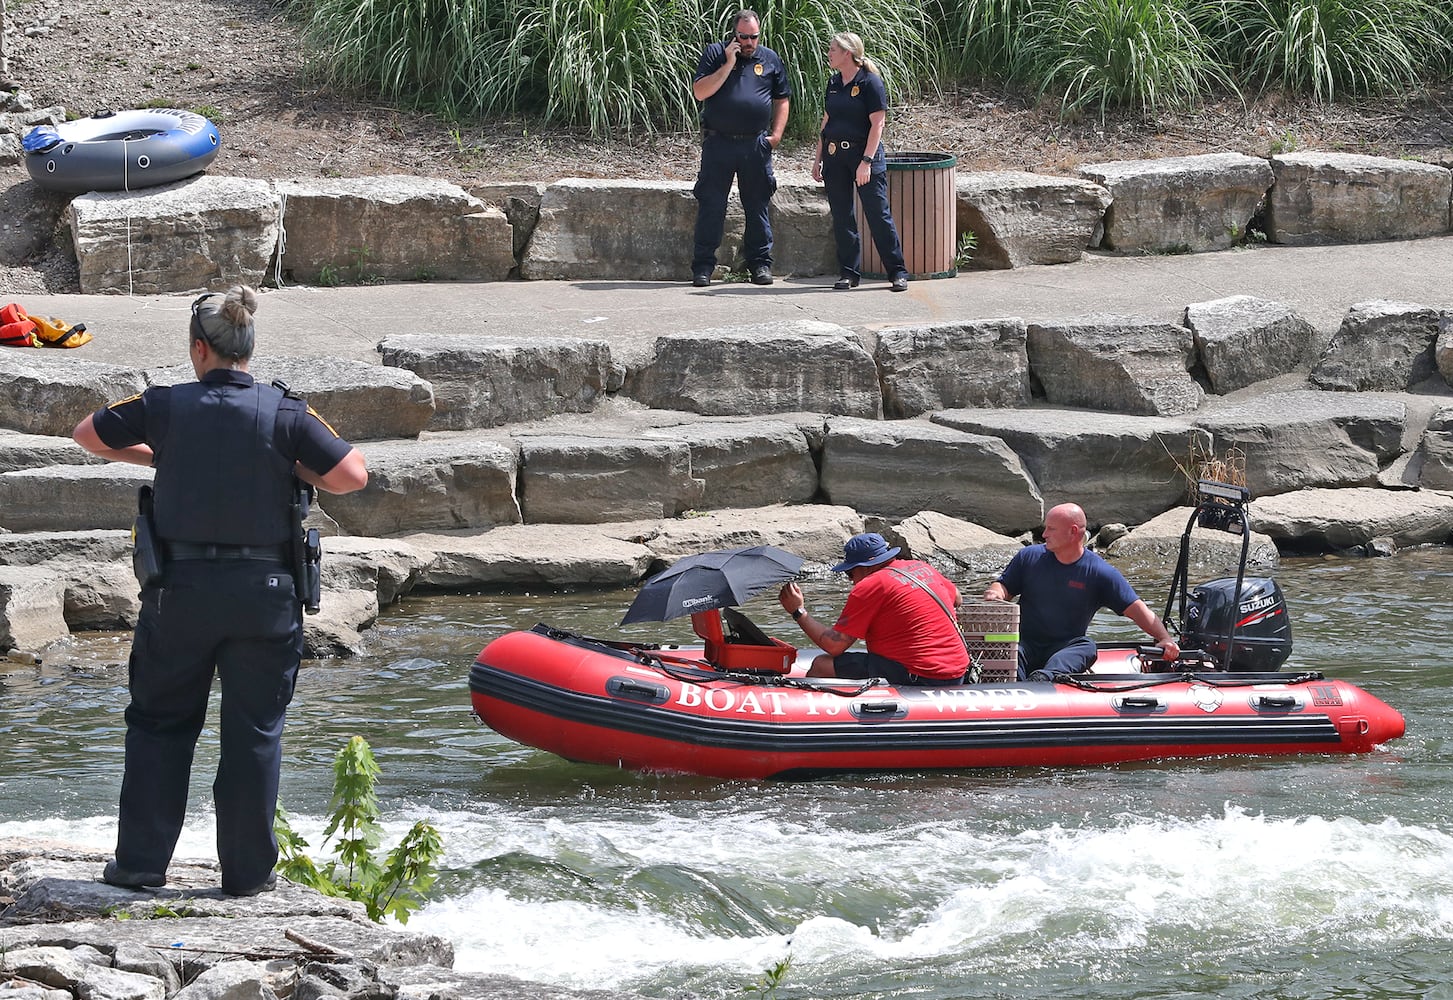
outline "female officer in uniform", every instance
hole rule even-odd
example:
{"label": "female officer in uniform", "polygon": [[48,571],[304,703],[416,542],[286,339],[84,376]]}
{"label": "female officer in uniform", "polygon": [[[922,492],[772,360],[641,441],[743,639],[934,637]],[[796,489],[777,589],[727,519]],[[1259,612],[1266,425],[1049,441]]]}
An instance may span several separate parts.
{"label": "female officer in uniform", "polygon": [[129,664],[129,706],[115,858],[105,866],[103,881],[128,888],[162,886],[184,821],[193,753],[205,719],[214,673],[221,679],[220,759],[213,788],[222,891],[243,897],[271,889],[278,850],[272,826],[279,785],[282,729],[303,649],[301,604],[295,592],[289,549],[295,477],[335,494],[359,490],[368,482],[365,459],[298,398],[254,381],[247,369],[254,345],[255,292],[239,285],[227,293],[202,296],[191,308],[189,354],[197,381],[153,388],[91,414],[76,427],[73,436],[86,450],[110,460],[154,467],[154,531],[161,541],[163,564],[159,581],[143,586]]}
{"label": "female officer in uniform", "polygon": [[813,167],[813,178],[824,183],[831,211],[841,276],[832,287],[843,290],[859,285],[860,243],[853,194],[856,188],[875,245],[895,292],[907,290],[908,276],[901,247],[888,204],[885,157],[882,144],[887,104],[885,86],[872,61],[865,57],[863,43],[856,34],[845,32],[833,35],[828,48],[828,62],[833,71],[826,88],[825,109]]}

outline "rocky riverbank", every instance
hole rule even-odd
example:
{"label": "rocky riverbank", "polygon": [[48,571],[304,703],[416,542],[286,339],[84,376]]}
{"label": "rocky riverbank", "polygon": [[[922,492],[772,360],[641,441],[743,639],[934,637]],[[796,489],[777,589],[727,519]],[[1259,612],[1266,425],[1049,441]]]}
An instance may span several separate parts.
{"label": "rocky riverbank", "polygon": [[[855,329],[819,322],[773,321],[668,334],[623,354],[605,340],[400,334],[379,341],[382,364],[275,357],[257,361],[260,378],[285,378],[368,454],[372,480],[360,495],[324,499],[314,518],[327,537],[324,614],[308,619],[308,645],[314,654],[356,652],[381,607],[414,590],[632,585],[686,552],[759,542],[784,546],[819,564],[835,561],[844,539],[870,525],[901,540],[911,552],[963,577],[992,574],[1059,501],[1082,501],[1111,558],[1169,563],[1187,514],[1181,507],[1196,455],[1233,457],[1251,489],[1256,561],[1271,564],[1278,551],[1375,550],[1448,541],[1453,524],[1453,405],[1448,401],[1453,342],[1443,311],[1411,303],[1357,302],[1333,334],[1321,334],[1286,305],[1242,296],[1188,305],[1180,323],[1093,314],[1050,323],[1011,318]],[[39,652],[74,629],[130,628],[137,610],[127,534],[145,469],[96,463],[63,435],[91,409],[150,385],[187,377],[179,367],[138,368],[36,350],[0,353],[0,476],[0,648]],[[1197,572],[1223,572],[1234,557],[1210,546]]]}
{"label": "rocky riverbank", "polygon": [[499,976],[455,971],[452,945],[439,937],[383,927],[368,920],[361,904],[329,897],[280,879],[276,891],[243,900],[221,894],[215,862],[176,862],[163,889],[132,891],[99,881],[106,856],[58,842],[0,839],[0,996],[10,1000],[217,1000],[246,997],[256,1000],[451,1000],[606,1000],[621,994],[576,992]]}

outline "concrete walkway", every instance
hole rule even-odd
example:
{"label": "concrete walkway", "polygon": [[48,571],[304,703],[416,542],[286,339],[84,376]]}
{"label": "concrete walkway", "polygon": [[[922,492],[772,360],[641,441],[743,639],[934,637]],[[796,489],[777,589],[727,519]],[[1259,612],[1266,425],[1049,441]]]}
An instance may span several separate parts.
{"label": "concrete walkway", "polygon": [[[1011,316],[1033,321],[1107,312],[1178,322],[1186,305],[1241,293],[1287,303],[1330,337],[1350,305],[1374,298],[1453,309],[1453,235],[1414,241],[1304,248],[1262,247],[1194,255],[1121,258],[1091,255],[1080,263],[961,274],[958,278],[914,282],[906,294],[891,294],[884,282],[871,282],[851,291],[833,292],[830,278],[782,279],[771,287],[718,283],[703,290],[676,283],[613,281],[400,284],[341,288],[288,288],[264,292],[258,316],[258,356],[329,356],[377,363],[376,344],[388,335],[407,332],[528,337],[569,337],[607,340],[623,362],[667,333],[784,320],[820,320],[854,328]],[[184,362],[189,295],[135,297],[59,295],[18,297],[27,311],[87,324],[96,339],[73,356],[135,367]]]}

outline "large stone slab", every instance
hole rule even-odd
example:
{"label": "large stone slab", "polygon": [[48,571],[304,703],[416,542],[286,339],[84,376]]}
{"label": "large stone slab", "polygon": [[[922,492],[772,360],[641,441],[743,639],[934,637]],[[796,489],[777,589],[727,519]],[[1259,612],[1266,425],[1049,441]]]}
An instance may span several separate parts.
{"label": "large stone slab", "polygon": [[1027,409],[958,409],[932,414],[932,421],[960,431],[1002,439],[1018,456],[1036,484],[1046,508],[1070,501],[1083,506],[1092,524],[1117,523],[1138,524],[1153,518],[1185,498],[1189,480],[1184,470],[1194,449],[1208,450],[1212,435],[1178,419],[1116,415],[1078,410],[1031,408]]}
{"label": "large stone slab", "polygon": [[974,270],[1001,269],[1079,261],[1087,247],[1097,244],[1111,195],[1104,187],[1083,179],[1013,171],[960,173],[956,183],[957,232],[972,232],[978,240],[969,267]]}
{"label": "large stone slab", "polygon": [[439,588],[569,586],[625,587],[644,578],[654,560],[651,550],[638,541],[621,536],[618,526],[555,524],[505,526],[481,533],[446,535],[424,533],[404,536],[400,540],[432,555],[428,565],[420,571],[416,581],[419,586]]}
{"label": "large stone slab", "polygon": [[152,470],[129,464],[107,463],[102,465],[62,466],[21,470],[0,474],[0,528],[18,532],[130,528],[136,515],[138,487],[152,481]]}
{"label": "large stone slab", "polygon": [[850,331],[833,324],[814,321],[788,321],[719,328],[658,337],[653,361],[627,376],[624,392],[648,406],[712,415],[745,415],[805,411],[874,418],[882,413],[882,398],[877,369],[870,354]]}
{"label": "large stone slab", "polygon": [[1003,318],[884,329],[877,334],[874,356],[882,385],[884,417],[891,419],[911,417],[937,410],[962,407],[1027,406],[1030,396],[1026,327],[1022,318]]}
{"label": "large stone slab", "polygon": [[800,556],[813,565],[831,565],[841,561],[844,543],[853,535],[865,530],[863,517],[850,507],[821,504],[804,504],[758,508],[711,511],[692,517],[618,526],[648,547],[662,568],[685,556],[707,551],[766,544],[783,548]]}
{"label": "large stone slab", "polygon": [[515,495],[517,460],[513,449],[497,441],[462,437],[445,437],[417,441],[376,441],[359,447],[369,463],[369,483],[360,491],[342,495],[322,494],[319,505],[349,534],[371,536],[446,529],[483,529],[522,521]]}
{"label": "large stone slab", "polygon": [[235,283],[261,285],[278,244],[280,199],[269,181],[204,175],[172,185],[131,192],[94,192],[75,197],[70,204],[70,221],[82,293],[156,294],[204,289],[223,289]]}
{"label": "large stone slab", "polygon": [[[1147,566],[1174,567],[1179,557],[1181,540],[1194,509],[1190,507],[1175,507],[1140,525],[1108,546],[1105,555],[1116,562]],[[1197,528],[1193,530],[1188,551],[1188,570],[1192,575],[1191,586],[1211,577],[1235,576],[1243,543],[1242,537],[1224,532]],[[1279,555],[1275,542],[1269,535],[1253,530],[1248,550],[1248,573],[1268,574],[1279,565]],[[1165,606],[1153,599],[1148,601],[1158,613]]]}
{"label": "large stone slab", "polygon": [[1340,549],[1363,546],[1375,538],[1389,537],[1400,547],[1431,543],[1438,544],[1453,541],[1453,495],[1430,491],[1400,491],[1371,488],[1346,489],[1309,489],[1257,500],[1249,511],[1253,528],[1299,550],[1333,548]]}
{"label": "large stone slab", "polygon": [[1047,401],[1058,406],[1075,406],[1133,414],[1171,416],[1192,412],[1199,407],[1205,393],[1188,373],[1194,348],[1191,332],[1181,326],[1135,317],[1092,315],[1056,323],[1030,324],[1027,329],[1029,360],[1033,377],[1043,386]]}
{"label": "large stone slab", "polygon": [[1266,214],[1268,238],[1273,243],[1300,245],[1359,242],[1386,239],[1404,239],[1435,235],[1449,231],[1450,195],[1453,191],[1453,173],[1442,167],[1412,161],[1344,153],[1307,151],[1276,155],[1270,159],[1276,181],[1268,197]]}
{"label": "large stone slab", "polygon": [[0,565],[32,565],[53,561],[92,563],[104,563],[123,560],[129,561],[132,548],[129,527],[124,530],[92,530],[13,532],[0,532]]}
{"label": "large stone slab", "polygon": [[1244,458],[1247,485],[1256,498],[1314,487],[1345,487],[1372,484],[1381,468],[1400,455],[1408,411],[1404,403],[1392,399],[1295,390],[1213,407],[1192,422],[1212,434],[1215,453],[1222,456],[1234,451]]}
{"label": "large stone slab", "polygon": [[375,589],[342,590],[328,589],[321,593],[318,614],[304,615],[304,656],[312,658],[357,656],[363,654],[365,645],[362,632],[376,624],[380,603]]}
{"label": "large stone slab", "polygon": [[276,190],[283,200],[282,224],[287,232],[279,262],[285,282],[359,284],[380,280],[409,281],[437,280],[504,281],[514,265],[513,230],[503,211],[490,207],[457,185],[441,180],[399,175],[369,177],[278,181]]}
{"label": "large stone slab", "polygon": [[1224,249],[1243,237],[1263,195],[1273,183],[1273,171],[1265,160],[1236,153],[1209,154],[1155,159],[1114,161],[1084,166],[1077,172],[1108,189],[1113,199],[1105,214],[1103,247],[1119,252],[1180,252]]}
{"label": "large stone slab", "polygon": [[[926,561],[950,577],[961,580],[965,575],[979,577],[985,586],[1000,572],[1022,545],[1021,541],[968,521],[950,517],[934,511],[922,511],[891,526],[868,525],[871,530],[879,530],[890,543],[903,547],[902,557]],[[964,587],[961,582],[961,593],[966,601],[975,599],[982,587]]]}
{"label": "large stone slab", "polygon": [[68,436],[55,436],[47,434],[29,434],[0,430],[0,473],[26,468],[35,468],[58,464],[101,464],[104,460],[85,451]]}
{"label": "large stone slab", "polygon": [[692,478],[690,449],[684,442],[621,437],[542,434],[517,438],[520,450],[519,491],[524,521],[531,524],[548,523],[587,524],[676,516],[699,505],[703,494],[702,480]]}
{"label": "large stone slab", "polygon": [[1223,394],[1293,370],[1305,361],[1315,348],[1318,338],[1317,330],[1288,305],[1245,295],[1234,296],[1188,305],[1183,324],[1191,330],[1200,360],[1214,393]]}
{"label": "large stone slab", "polygon": [[[249,371],[260,384],[280,381],[302,398],[344,438],[350,441],[417,437],[434,415],[435,401],[431,383],[402,368],[334,358],[267,357],[250,364]],[[169,366],[146,371],[145,376],[149,385],[173,385],[196,380],[191,366]]]}
{"label": "large stone slab", "polygon": [[540,210],[547,184],[542,182],[510,181],[484,181],[471,183],[467,189],[470,195],[503,212],[512,229],[512,251],[517,263],[529,240],[539,219]]}
{"label": "large stone slab", "polygon": [[555,182],[546,189],[540,205],[539,217],[521,260],[521,276],[531,280],[629,279],[634,280],[688,280],[691,276],[692,235],[697,205],[690,182],[601,180],[570,178]]}
{"label": "large stone slab", "polygon": [[61,351],[2,349],[0,353],[0,427],[30,434],[69,438],[76,424],[97,409],[141,391],[145,385],[140,372],[124,367],[80,359]]}
{"label": "large stone slab", "polygon": [[323,538],[322,584],[326,591],[336,590],[342,592],[365,590],[373,593],[379,606],[389,605],[411,590],[417,577],[431,562],[433,554],[399,538],[381,538],[341,535]]}
{"label": "large stone slab", "polygon": [[1421,460],[1420,483],[1424,488],[1447,491],[1453,491],[1453,406],[1441,406],[1433,413],[1424,432],[1419,448],[1419,456]]}
{"label": "large stone slab", "polygon": [[377,346],[385,364],[408,370],[425,379],[433,387],[435,410],[430,426],[436,430],[464,430],[540,419],[562,413],[590,413],[605,393],[619,386],[608,342],[570,338],[518,338],[467,335],[405,334],[387,337]]}
{"label": "large stone slab", "polygon": [[928,510],[978,523],[1001,533],[1018,533],[1040,524],[1043,509],[1040,493],[1017,456],[1002,440],[984,435],[970,434],[924,421],[872,421],[837,417],[829,422],[822,464],[821,481],[826,500],[866,513],[904,517]]}
{"label": "large stone slab", "polygon": [[1440,322],[1439,332],[1435,345],[1435,360],[1437,369],[1447,384],[1453,385],[1453,317],[1446,313]]}
{"label": "large stone slab", "polygon": [[69,201],[68,195],[43,188],[31,181],[25,171],[8,171],[0,175],[0,218],[5,222],[0,227],[0,265],[22,264],[49,246]]}
{"label": "large stone slab", "polygon": [[1443,325],[1443,313],[1436,309],[1415,304],[1378,300],[1358,303],[1350,307],[1339,328],[1313,369],[1310,381],[1320,388],[1344,391],[1403,391],[1431,377],[1436,370],[1435,345]]}
{"label": "large stone slab", "polygon": [[20,567],[0,566],[0,653],[14,648],[32,653],[70,633],[64,616],[65,584],[51,568],[31,566]]}
{"label": "large stone slab", "polygon": [[[689,280],[697,205],[691,182],[571,179],[554,182],[544,191],[533,233],[521,256],[520,275],[530,280]],[[816,275],[836,271],[828,208],[821,187],[805,179],[783,177],[769,209],[774,233],[774,271],[779,274]],[[742,213],[736,193],[731,194],[718,259],[723,267],[741,264]]]}
{"label": "large stone slab", "polygon": [[[773,231],[773,271],[779,275],[808,276],[839,273],[830,212],[823,187],[810,179],[778,174],[779,188],[770,203],[769,216]],[[740,227],[733,227],[734,257],[740,257]],[[725,262],[733,259],[719,254],[719,260]]]}
{"label": "large stone slab", "polygon": [[63,616],[71,630],[122,630],[134,628],[140,612],[139,585],[134,575],[128,551],[126,560],[101,563],[59,559],[46,567],[62,581],[64,590]]}
{"label": "large stone slab", "polygon": [[691,477],[702,482],[702,493],[697,509],[749,508],[810,501],[818,490],[818,473],[804,433],[795,423],[782,420],[746,418],[721,418],[652,429],[641,434],[643,440],[683,441],[689,448]]}

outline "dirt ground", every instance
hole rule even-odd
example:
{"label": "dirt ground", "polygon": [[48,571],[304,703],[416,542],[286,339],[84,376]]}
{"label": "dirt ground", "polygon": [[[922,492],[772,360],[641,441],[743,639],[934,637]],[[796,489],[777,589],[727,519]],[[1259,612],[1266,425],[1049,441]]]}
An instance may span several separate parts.
{"label": "dirt ground", "polygon": [[[553,180],[563,177],[692,179],[699,147],[694,133],[596,139],[519,120],[457,125],[431,115],[401,112],[322,86],[309,71],[297,28],[263,0],[9,0],[11,73],[40,107],[58,105],[79,116],[106,109],[173,106],[201,111],[218,123],[224,145],[211,173],[269,179],[402,173],[442,178],[465,185],[482,180]],[[1010,169],[1063,174],[1086,162],[1231,151],[1260,155],[1300,148],[1410,157],[1453,167],[1453,87],[1411,101],[1383,101],[1353,107],[1265,97],[1245,102],[1230,99],[1197,109],[1146,118],[1135,114],[1064,119],[1054,103],[1037,104],[1025,95],[967,89],[908,102],[890,110],[889,149],[946,151],[958,155],[960,170]],[[812,144],[788,141],[779,152],[779,168],[807,170]],[[36,275],[49,291],[70,291],[63,273]]]}

